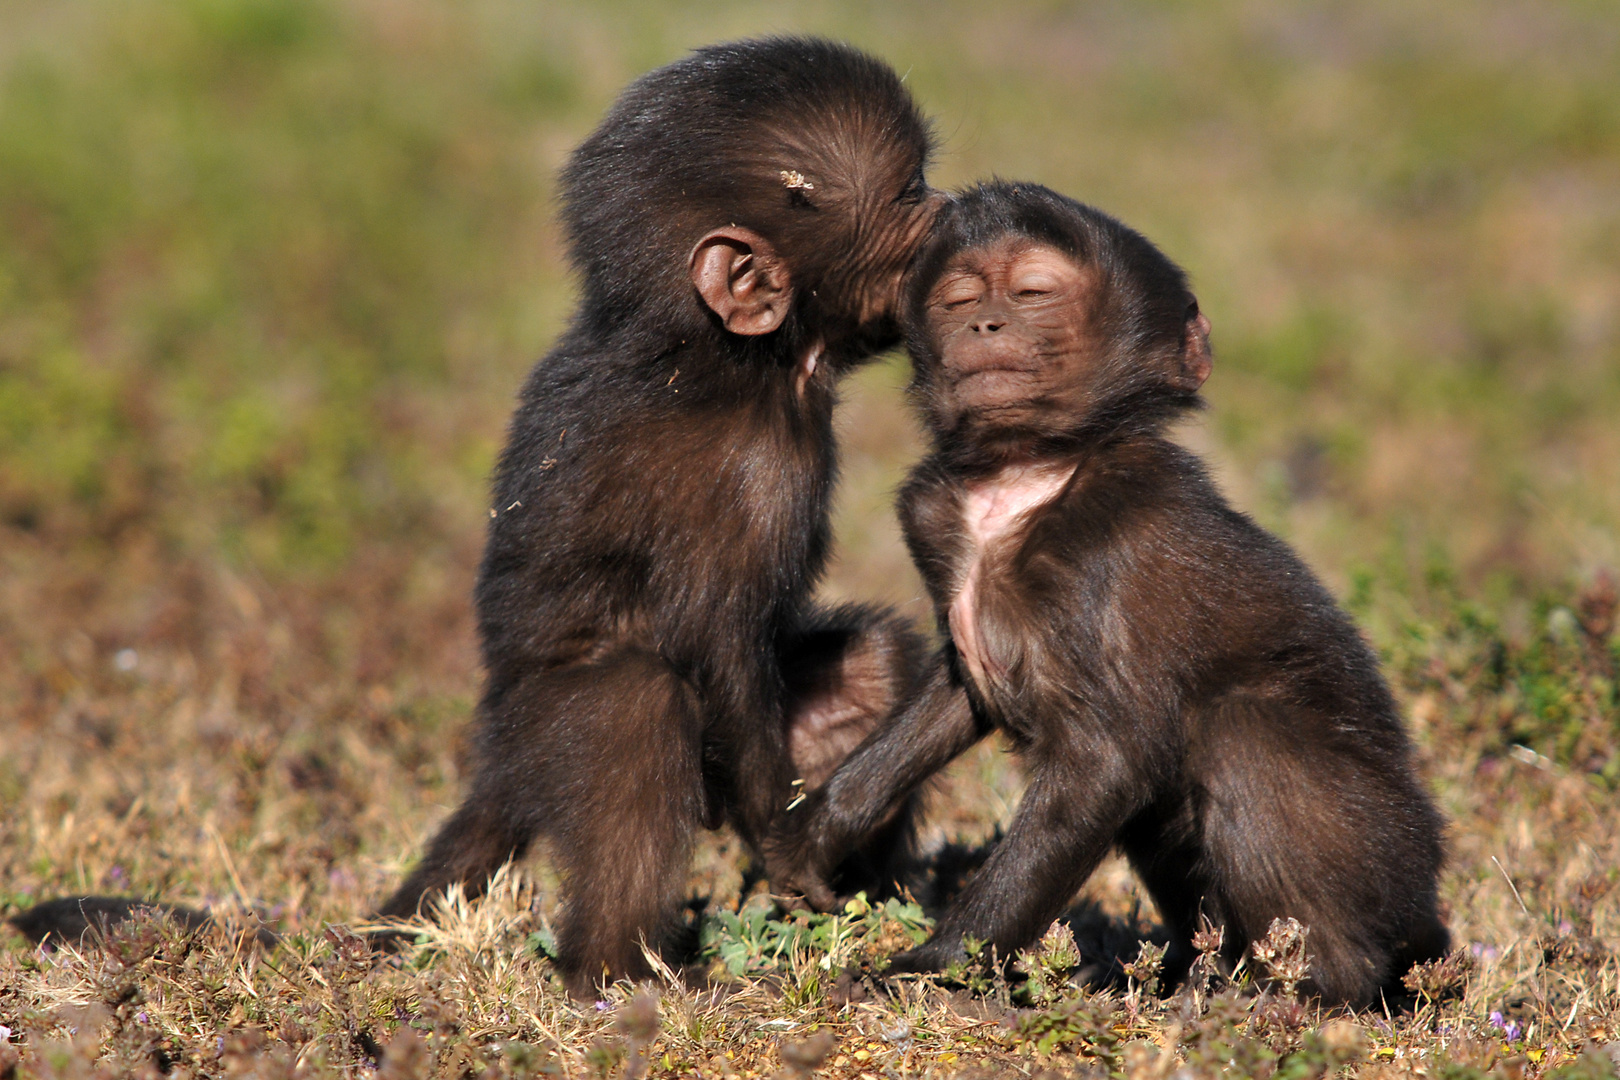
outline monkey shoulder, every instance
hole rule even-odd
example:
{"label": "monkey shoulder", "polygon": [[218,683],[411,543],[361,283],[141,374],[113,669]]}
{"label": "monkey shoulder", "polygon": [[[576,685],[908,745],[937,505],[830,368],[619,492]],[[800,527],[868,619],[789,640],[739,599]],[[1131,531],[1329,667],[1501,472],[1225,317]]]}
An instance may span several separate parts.
{"label": "monkey shoulder", "polygon": [[1245,675],[1235,680],[1310,706],[1325,723],[1346,732],[1399,730],[1398,714],[1373,649],[1313,570],[1288,543],[1227,502],[1195,456],[1177,447],[1182,458],[1174,496],[1160,504],[1165,512],[1150,540],[1160,557],[1151,561],[1162,571],[1152,583],[1153,592],[1180,585],[1179,609],[1191,621],[1216,631],[1205,639],[1220,646],[1192,659],[1191,667]]}
{"label": "monkey shoulder", "polygon": [[1286,651],[1301,638],[1326,644],[1358,665],[1369,650],[1321,582],[1290,546],[1228,503],[1197,456],[1165,439],[1145,439],[1121,445],[1095,460],[1082,461],[1072,484],[1032,532],[1020,565],[1033,580],[1034,591],[1083,614],[1102,601],[1136,613],[1138,619],[1160,628],[1167,640],[1177,636],[1169,624],[1230,627],[1233,633],[1221,639],[1237,647]]}
{"label": "monkey shoulder", "polygon": [[1196,457],[1168,442],[1140,440],[1081,457],[1067,486],[1032,524],[1024,546],[1022,564],[1032,567],[1108,567],[1115,576],[1142,571],[1144,559],[1173,557],[1177,561],[1197,552],[1208,538],[1231,530],[1226,506]]}

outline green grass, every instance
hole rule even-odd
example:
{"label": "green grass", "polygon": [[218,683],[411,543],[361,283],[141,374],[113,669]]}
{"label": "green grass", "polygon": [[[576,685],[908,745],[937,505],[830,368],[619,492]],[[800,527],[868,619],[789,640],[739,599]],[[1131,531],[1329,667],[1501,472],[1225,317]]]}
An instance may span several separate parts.
{"label": "green grass", "polygon": [[[1620,564],[1620,15],[1607,3],[1122,4],[540,4],[501,0],[8,0],[0,5],[0,912],[64,891],[117,891],[273,914],[289,939],[263,956],[222,929],[190,936],[153,922],[129,927],[108,950],[38,956],[13,936],[0,946],[0,1076],[115,1076],[165,1065],[197,1075],[356,1075],[382,1055],[382,1075],[862,1075],[1059,1070],[1163,1080],[1171,1075],[1519,1077],[1610,1075],[1620,1024],[1619,660],[1600,571]],[[1048,938],[1022,987],[970,967],[951,986],[872,979],[923,923],[897,907],[789,919],[741,892],[740,844],[725,832],[705,839],[689,889],[711,899],[701,931],[722,993],[616,987],[603,1010],[567,1001],[544,953],[556,881],[542,856],[478,904],[451,903],[398,967],[368,968],[341,929],[375,904],[457,796],[478,669],[468,595],[486,518],[485,484],[519,380],[560,329],[572,302],[552,204],[555,171],[629,78],[700,43],[783,29],[842,36],[891,60],[939,124],[943,186],[994,174],[1042,181],[1122,216],[1187,266],[1216,329],[1210,412],[1186,431],[1236,503],[1296,544],[1348,603],[1382,652],[1452,832],[1443,896],[1472,968],[1428,972],[1416,1014],[1335,1020],[1218,980],[1202,995],[1159,1002],[1137,980],[1099,994],[1069,984],[1064,941]],[[853,379],[841,417],[845,459],[831,595],[886,599],[927,618],[888,503],[919,442],[901,399],[905,361],[893,356]],[[930,840],[981,840],[1006,819],[1022,782],[1006,754],[985,746],[950,770],[929,811]],[[1117,859],[1087,885],[1081,966],[1151,936],[1152,908]]]}

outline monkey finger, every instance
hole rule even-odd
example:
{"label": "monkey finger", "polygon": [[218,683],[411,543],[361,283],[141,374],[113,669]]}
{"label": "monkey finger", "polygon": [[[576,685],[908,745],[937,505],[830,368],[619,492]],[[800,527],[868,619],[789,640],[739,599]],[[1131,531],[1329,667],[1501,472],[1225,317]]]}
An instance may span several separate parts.
{"label": "monkey finger", "polygon": [[802,875],[791,882],[791,888],[798,893],[798,901],[802,909],[825,913],[840,910],[843,901],[818,875]]}
{"label": "monkey finger", "polygon": [[814,908],[822,913],[841,911],[847,902],[847,898],[838,895],[823,883],[818,882],[813,889],[807,892],[807,897]]}
{"label": "monkey finger", "polygon": [[780,909],[789,913],[803,911],[807,912],[815,910],[809,903],[805,897],[795,890],[791,890],[784,893],[772,893],[770,897]]}

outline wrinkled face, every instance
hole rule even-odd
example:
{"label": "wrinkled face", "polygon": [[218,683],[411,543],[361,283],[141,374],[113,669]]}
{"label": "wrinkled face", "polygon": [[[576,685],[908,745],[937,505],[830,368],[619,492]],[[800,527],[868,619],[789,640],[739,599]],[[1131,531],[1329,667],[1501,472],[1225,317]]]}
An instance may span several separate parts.
{"label": "wrinkled face", "polygon": [[1052,247],[1019,237],[1009,237],[989,245],[962,251],[948,263],[926,300],[927,335],[939,360],[936,369],[924,373],[939,418],[952,425],[965,414],[1011,425],[1050,410],[1072,407],[1086,368],[1097,356],[1097,301],[1099,274]]}
{"label": "wrinkled face", "polygon": [[[824,132],[802,145],[780,145],[767,155],[738,216],[744,220],[709,229],[693,247],[688,264],[698,295],[730,333],[746,336],[769,335],[793,318],[806,339],[819,340],[826,348],[825,357],[834,364],[857,362],[901,339],[899,312],[903,277],[948,198],[928,187],[923,175],[929,143],[920,129],[912,142],[856,131],[843,142]],[[840,153],[826,154],[822,142],[838,147]],[[738,209],[719,207],[729,217]],[[789,161],[795,168],[775,167]]]}
{"label": "wrinkled face", "polygon": [[819,299],[825,301],[824,310],[850,320],[852,337],[888,344],[898,339],[900,298],[903,277],[947,197],[928,187],[923,176],[923,161],[892,160],[879,176],[870,177],[856,190],[830,192],[828,202],[846,209],[851,227],[842,252],[827,271],[827,286]]}

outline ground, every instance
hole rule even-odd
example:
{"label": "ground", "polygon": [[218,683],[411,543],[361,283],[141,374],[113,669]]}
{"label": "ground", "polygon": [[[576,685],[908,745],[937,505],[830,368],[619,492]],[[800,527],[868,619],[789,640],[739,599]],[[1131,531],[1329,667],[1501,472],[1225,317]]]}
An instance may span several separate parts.
{"label": "ground", "polygon": [[[702,919],[709,988],[690,990],[674,975],[652,987],[614,986],[598,1003],[570,1001],[546,956],[555,885],[543,856],[505,873],[481,902],[453,898],[399,959],[376,963],[354,934],[456,797],[473,665],[465,603],[390,581],[264,593],[223,571],[110,581],[93,566],[75,578],[56,553],[14,536],[6,549],[9,632],[6,754],[0,766],[0,902],[10,914],[40,898],[83,892],[125,893],[212,909],[218,924],[198,930],[152,917],[113,930],[107,942],[41,953],[13,934],[0,955],[1,1072],[22,1056],[21,1076],[185,1069],[197,1075],[323,1075],[379,1066],[389,1076],[496,1074],[762,1075],[815,1065],[827,1076],[1104,1069],[1137,1078],[1174,1071],[1311,1074],[1348,1061],[1363,1074],[1493,1067],[1506,1076],[1538,1076],[1558,1068],[1614,1070],[1608,1050],[1620,1048],[1619,818],[1614,811],[1620,728],[1612,583],[1537,609],[1529,639],[1509,639],[1484,612],[1436,585],[1425,612],[1409,611],[1383,649],[1418,744],[1423,770],[1450,822],[1442,896],[1459,950],[1448,964],[1414,974],[1415,1011],[1335,1018],[1239,979],[1161,1000],[1152,989],[1154,913],[1121,861],[1100,869],[1076,906],[1073,936],[1057,932],[1025,960],[1031,979],[1010,984],[984,965],[947,980],[882,980],[882,960],[927,931],[924,912],[896,901],[817,918],[781,914],[761,891],[739,897],[743,853],[724,832],[705,838],[689,889],[708,900]],[[955,765],[930,799],[930,843],[984,841],[1018,801],[1016,759],[987,743]],[[334,619],[354,628],[350,654],[334,664],[321,629]],[[1274,957],[1248,966],[1288,981],[1291,939],[1280,929]],[[261,915],[284,937],[267,951],[249,933]],[[130,619],[171,629],[121,646]],[[1363,603],[1391,606],[1374,588]]]}

